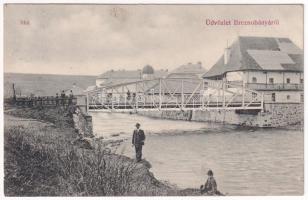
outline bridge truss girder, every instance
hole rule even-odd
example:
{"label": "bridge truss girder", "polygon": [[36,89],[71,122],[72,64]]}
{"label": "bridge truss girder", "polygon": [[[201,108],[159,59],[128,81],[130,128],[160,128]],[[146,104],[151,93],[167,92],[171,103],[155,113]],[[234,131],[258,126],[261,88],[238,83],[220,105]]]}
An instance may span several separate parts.
{"label": "bridge truss girder", "polygon": [[88,91],[87,95],[88,103],[87,107],[91,110],[97,110],[111,112],[129,112],[141,110],[215,110],[254,109],[263,110],[263,94],[247,88],[243,85],[235,85],[222,81],[217,81],[202,79],[176,78],[160,78],[158,79],[143,80],[126,83],[122,83],[101,87],[92,91]]}

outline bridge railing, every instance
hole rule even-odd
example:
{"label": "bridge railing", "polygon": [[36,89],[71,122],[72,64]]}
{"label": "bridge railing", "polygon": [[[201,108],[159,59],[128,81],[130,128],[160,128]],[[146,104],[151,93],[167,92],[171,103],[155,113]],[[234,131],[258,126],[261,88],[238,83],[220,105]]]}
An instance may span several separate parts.
{"label": "bridge railing", "polygon": [[70,98],[70,97],[63,98],[59,98],[52,96],[44,96],[42,97],[22,97],[18,98],[15,100],[15,104],[16,106],[27,107],[52,107],[61,106],[76,105],[77,103],[77,97]]}

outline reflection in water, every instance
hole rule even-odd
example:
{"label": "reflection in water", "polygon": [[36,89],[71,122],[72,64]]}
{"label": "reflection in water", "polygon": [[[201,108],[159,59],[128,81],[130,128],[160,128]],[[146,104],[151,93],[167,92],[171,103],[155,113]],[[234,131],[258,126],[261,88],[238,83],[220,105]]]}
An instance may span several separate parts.
{"label": "reflection in water", "polygon": [[[188,187],[198,187],[206,181],[206,173],[209,168],[213,170],[220,190],[231,195],[299,195],[303,194],[304,181],[304,174],[303,170],[304,164],[303,158],[304,150],[303,132],[296,130],[270,129],[261,129],[251,130],[239,129],[233,126],[194,122],[153,119],[136,115],[120,114],[93,113],[94,132],[107,138],[116,133],[122,132],[122,137],[131,137],[135,122],[140,122],[147,135],[146,143],[144,149],[144,156],[152,165],[152,171],[158,179],[167,180],[183,188]],[[134,153],[129,140],[120,147],[119,152],[130,157],[134,157]]]}

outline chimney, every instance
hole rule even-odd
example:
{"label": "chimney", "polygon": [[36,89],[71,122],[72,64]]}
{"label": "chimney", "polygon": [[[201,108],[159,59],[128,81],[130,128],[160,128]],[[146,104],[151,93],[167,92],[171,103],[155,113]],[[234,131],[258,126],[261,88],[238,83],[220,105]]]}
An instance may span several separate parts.
{"label": "chimney", "polygon": [[228,47],[227,47],[224,52],[224,65],[225,65],[229,62],[231,54],[231,49]]}

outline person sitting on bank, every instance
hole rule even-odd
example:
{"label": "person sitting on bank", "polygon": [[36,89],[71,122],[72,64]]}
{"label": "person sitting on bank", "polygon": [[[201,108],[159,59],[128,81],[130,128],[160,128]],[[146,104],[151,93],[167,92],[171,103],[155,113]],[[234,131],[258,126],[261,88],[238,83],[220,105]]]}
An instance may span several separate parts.
{"label": "person sitting on bank", "polygon": [[213,175],[213,171],[211,170],[210,170],[207,172],[208,178],[205,184],[206,185],[202,185],[201,184],[200,189],[201,194],[207,193],[209,195],[222,195],[217,189],[217,184],[215,179]]}
{"label": "person sitting on bank", "polygon": [[140,162],[142,158],[142,146],[144,145],[145,137],[144,131],[141,128],[140,130],[140,125],[138,122],[136,125],[136,128],[133,133],[132,141],[132,145],[135,146],[136,160],[138,162]]}

